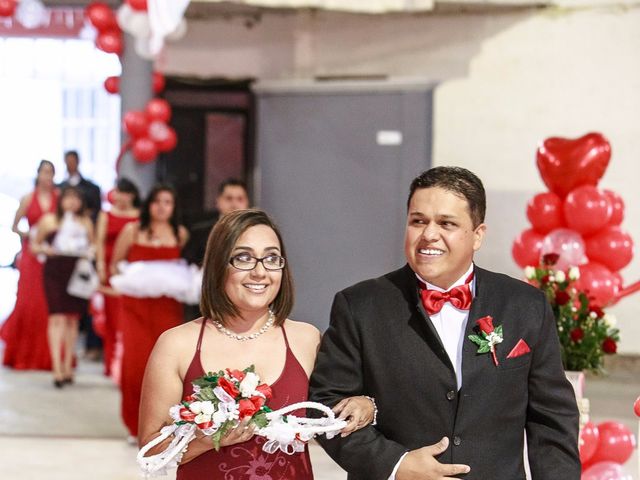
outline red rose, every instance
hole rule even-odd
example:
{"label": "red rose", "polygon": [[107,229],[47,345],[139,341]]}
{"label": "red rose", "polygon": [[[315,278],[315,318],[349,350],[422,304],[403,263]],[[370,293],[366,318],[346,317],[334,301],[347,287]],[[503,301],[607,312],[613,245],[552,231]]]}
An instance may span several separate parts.
{"label": "red rose", "polygon": [[549,282],[550,276],[550,275],[546,274],[548,275],[544,275],[540,280],[541,284],[545,284]]}
{"label": "red rose", "polygon": [[197,400],[195,396],[195,395],[192,394],[184,397],[184,401],[190,403],[188,402],[193,402]]}
{"label": "red rose", "polygon": [[270,386],[266,384],[261,384],[256,387],[256,391],[263,394],[264,395],[266,399],[268,399],[272,398],[272,390]]}
{"label": "red rose", "polygon": [[208,422],[204,422],[196,425],[199,427],[199,428],[204,430],[213,426],[213,422],[211,421],[206,421]]}
{"label": "red rose", "polygon": [[494,331],[493,320],[491,316],[486,316],[477,320],[477,324],[482,332],[488,335]]}
{"label": "red rose", "polygon": [[615,341],[610,337],[607,337],[604,341],[602,345],[603,351],[608,354],[615,354],[617,351],[617,345]]}
{"label": "red rose", "polygon": [[246,375],[243,371],[237,370],[238,369],[231,370],[227,368],[226,370],[229,375],[230,376],[234,378],[240,382],[244,379]]}
{"label": "red rose", "polygon": [[560,306],[564,305],[568,303],[570,299],[570,295],[565,291],[557,291],[555,295],[555,303]]}
{"label": "red rose", "polygon": [[218,378],[218,386],[220,386],[227,393],[235,399],[235,398],[239,396],[240,392],[234,383],[230,381],[223,377]]}
{"label": "red rose", "polygon": [[239,410],[239,415],[240,419],[253,416],[258,410],[252,401],[247,399],[242,399],[238,402]]}
{"label": "red rose", "polygon": [[196,414],[195,414],[188,409],[184,407],[182,407],[179,412],[181,419],[187,422],[193,422],[196,416]]}
{"label": "red rose", "polygon": [[263,397],[258,396],[254,396],[249,399],[252,403],[253,403],[257,410],[258,410],[264,405],[266,401]]}
{"label": "red rose", "polygon": [[581,341],[584,337],[584,332],[582,328],[578,327],[576,327],[570,331],[570,336],[572,341],[577,343],[577,342]]}
{"label": "red rose", "polygon": [[590,305],[589,308],[590,312],[592,312],[596,314],[597,318],[601,318],[604,317],[605,313],[599,306],[595,305]]}
{"label": "red rose", "polygon": [[547,253],[549,254],[545,254],[542,258],[542,263],[545,265],[551,266],[556,264],[559,259],[559,254],[555,253]]}

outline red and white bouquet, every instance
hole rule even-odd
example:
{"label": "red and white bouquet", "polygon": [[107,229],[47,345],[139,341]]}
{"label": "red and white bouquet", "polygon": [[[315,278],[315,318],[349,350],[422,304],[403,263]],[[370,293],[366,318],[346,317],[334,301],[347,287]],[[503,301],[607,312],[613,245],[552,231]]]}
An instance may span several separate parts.
{"label": "red and white bouquet", "polygon": [[[336,419],[331,409],[321,404],[313,402],[300,402],[275,411],[269,408],[266,403],[272,396],[271,387],[261,382],[259,377],[255,372],[254,365],[242,370],[228,370],[211,373],[192,381],[194,393],[170,408],[169,414],[175,423],[162,428],[159,436],[140,449],[137,456],[137,460],[145,476],[164,474],[167,468],[176,467],[180,462],[189,442],[194,439],[198,430],[211,437],[215,449],[219,450],[222,437],[237,426],[243,420],[250,416],[249,424],[257,426],[255,433],[267,439],[262,448],[266,453],[274,453],[279,450],[288,454],[304,451],[306,442],[318,434],[325,434],[330,439],[346,426],[346,421]],[[317,409],[327,416],[320,418],[305,418],[287,414],[300,409]],[[174,437],[168,447],[157,455],[145,456],[148,451],[172,436]]]}

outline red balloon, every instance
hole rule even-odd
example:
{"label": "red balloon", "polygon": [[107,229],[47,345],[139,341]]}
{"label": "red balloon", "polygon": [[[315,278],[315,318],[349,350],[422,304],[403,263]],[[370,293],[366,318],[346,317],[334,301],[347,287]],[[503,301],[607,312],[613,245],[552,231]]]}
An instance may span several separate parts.
{"label": "red balloon", "polygon": [[600,462],[586,466],[583,470],[581,477],[581,480],[632,480],[631,475],[625,474],[622,466],[615,462]]}
{"label": "red balloon", "polygon": [[562,197],[566,196],[573,189],[581,185],[591,185],[595,186],[603,175],[606,169],[611,156],[611,148],[607,139],[599,133],[590,133],[577,139],[570,139],[555,137],[546,139],[537,151],[537,165],[544,182],[551,191]]}
{"label": "red balloon", "polygon": [[147,0],[126,0],[126,2],[133,10],[140,11],[147,11],[148,8],[147,4]]}
{"label": "red balloon", "polygon": [[620,270],[629,264],[633,257],[633,241],[630,235],[616,226],[610,226],[593,236],[586,239],[585,243],[586,247],[586,253],[589,259],[600,263],[613,271]]}
{"label": "red balloon", "polygon": [[97,48],[105,52],[120,55],[123,50],[123,44],[122,33],[119,31],[114,29],[112,30],[107,30],[99,33],[96,39],[96,44]]}
{"label": "red balloon", "polygon": [[85,8],[85,15],[96,29],[101,33],[110,30],[119,30],[119,28],[116,17],[113,11],[106,3],[100,2],[92,2]]}
{"label": "red balloon", "polygon": [[111,94],[116,94],[120,91],[119,90],[120,77],[114,76],[110,76],[105,79],[104,83],[104,87],[107,92]]}
{"label": "red balloon", "polygon": [[12,17],[14,14],[18,4],[17,0],[0,0],[0,17]]}
{"label": "red balloon", "polygon": [[596,262],[590,262],[579,267],[580,271],[580,277],[576,285],[577,290],[585,291],[589,297],[593,298],[593,303],[601,307],[603,307],[610,303],[615,297],[618,291],[616,284],[616,280],[612,272],[604,266]]}
{"label": "red balloon", "polygon": [[128,134],[135,139],[143,137],[147,135],[149,128],[149,120],[145,112],[139,111],[130,111],[125,113],[124,118],[124,127]]}
{"label": "red balloon", "polygon": [[539,265],[540,253],[544,236],[536,232],[532,229],[529,229],[522,232],[515,240],[512,247],[512,256],[516,263],[522,268],[529,266],[534,266]]}
{"label": "red balloon", "polygon": [[115,196],[117,191],[115,188],[110,190],[109,191],[106,196],[108,202],[113,205],[115,202]]}
{"label": "red balloon", "polygon": [[609,421],[598,424],[599,438],[597,449],[591,458],[590,463],[606,462],[607,461],[623,464],[630,458],[636,445],[636,440],[634,434],[624,425],[618,422]]}
{"label": "red balloon", "polygon": [[617,272],[612,272],[614,283],[618,291],[619,290],[623,288],[623,277]]}
{"label": "red balloon", "polygon": [[585,465],[593,456],[597,449],[599,438],[599,432],[598,427],[591,422],[587,422],[581,429],[579,439],[579,452],[582,465]]}
{"label": "red balloon", "polygon": [[161,93],[164,90],[166,82],[165,83],[165,78],[162,73],[157,72],[153,72],[152,83],[152,88],[154,93],[157,94]]}
{"label": "red balloon", "polygon": [[640,417],[640,397],[638,397],[634,403],[634,412],[636,415],[636,416]]}
{"label": "red balloon", "polygon": [[166,100],[158,98],[153,98],[148,102],[146,107],[146,111],[149,117],[153,120],[158,120],[166,123],[169,122],[172,113],[170,104]]}
{"label": "red balloon", "polygon": [[158,153],[157,148],[154,142],[150,139],[146,137],[136,139],[133,145],[133,155],[139,162],[144,163],[148,163],[153,162],[156,158]]}
{"label": "red balloon", "polygon": [[610,225],[620,225],[624,218],[624,202],[621,196],[614,192],[610,190],[602,190],[609,200],[612,206],[612,213],[610,221]]}
{"label": "red balloon", "polygon": [[593,234],[608,224],[612,213],[612,208],[607,196],[600,190],[593,186],[585,185],[576,188],[569,193],[564,202],[564,214],[568,227],[585,235]]}
{"label": "red balloon", "polygon": [[174,129],[160,121],[155,121],[150,124],[149,131],[149,137],[155,142],[159,152],[166,152],[174,149],[177,144],[177,135]]}
{"label": "red balloon", "polygon": [[170,127],[168,127],[167,137],[160,141],[156,142],[157,147],[160,152],[167,152],[172,150],[176,147],[178,142],[178,138],[176,133],[174,129]]}
{"label": "red balloon", "polygon": [[534,229],[539,233],[546,234],[555,229],[562,227],[564,224],[562,198],[551,192],[545,192],[536,195],[528,202],[526,214]]}

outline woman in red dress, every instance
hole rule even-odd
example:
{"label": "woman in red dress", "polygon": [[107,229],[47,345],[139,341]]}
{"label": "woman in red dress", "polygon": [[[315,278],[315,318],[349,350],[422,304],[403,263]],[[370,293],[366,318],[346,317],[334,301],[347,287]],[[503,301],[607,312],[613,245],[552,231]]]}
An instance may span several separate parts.
{"label": "woman in red dress", "polygon": [[[13,231],[21,236],[22,242],[19,264],[19,276],[15,308],[0,330],[0,337],[5,343],[3,365],[19,370],[37,369],[51,370],[51,359],[47,339],[48,312],[43,283],[43,265],[30,250],[30,234],[34,234],[36,225],[42,216],[55,211],[58,194],[53,181],[55,173],[54,164],[44,159],[38,167],[35,190],[22,198],[13,223]],[[28,234],[17,229],[20,220],[26,217],[30,230]]]}
{"label": "woman in red dress", "polygon": [[101,211],[98,217],[96,235],[96,267],[101,283],[105,288],[105,324],[103,338],[104,364],[104,373],[108,376],[112,375],[112,367],[115,357],[117,338],[120,337],[118,317],[121,307],[121,299],[114,290],[109,288],[110,271],[108,267],[111,263],[114,245],[119,234],[127,224],[138,220],[140,214],[139,209],[139,193],[135,184],[126,178],[122,178],[117,181],[116,187],[113,192],[113,201],[111,210],[107,212]]}
{"label": "woman in red dress", "polygon": [[[121,411],[123,420],[131,436],[138,437],[138,414],[142,381],[147,360],[157,339],[164,331],[183,323],[183,305],[175,299],[164,296],[156,298],[139,298],[127,295],[122,295],[121,323],[123,346],[121,378],[122,404]],[[178,221],[175,191],[170,186],[160,185],[153,188],[141,210],[140,221],[127,224],[117,238],[111,261],[111,272],[117,274],[117,263],[125,259],[129,262],[167,260],[179,260],[181,248],[188,239],[188,232]]]}
{"label": "woman in red dress", "polygon": [[[168,331],[159,338],[148,363],[144,381],[140,412],[140,445],[146,444],[157,436],[162,426],[173,423],[168,413],[170,407],[193,393],[192,381],[208,372],[230,369],[243,369],[253,364],[262,382],[271,385],[273,395],[267,406],[275,410],[307,399],[308,379],[313,367],[321,335],[313,325],[287,319],[293,305],[293,283],[280,233],[270,218],[261,210],[240,210],[225,215],[215,226],[208,241],[204,262],[201,309],[205,316]],[[276,480],[311,480],[313,476],[308,450],[288,455],[279,450],[271,455],[263,451],[264,437],[254,435],[254,427],[248,425],[248,417],[221,439],[221,449],[216,453],[210,437],[198,435],[188,446],[177,472],[177,480],[253,480],[258,478]],[[374,404],[366,397],[354,397],[342,401],[335,410],[350,421],[342,434],[348,434],[373,420]],[[166,449],[170,439],[148,452],[152,455]]]}

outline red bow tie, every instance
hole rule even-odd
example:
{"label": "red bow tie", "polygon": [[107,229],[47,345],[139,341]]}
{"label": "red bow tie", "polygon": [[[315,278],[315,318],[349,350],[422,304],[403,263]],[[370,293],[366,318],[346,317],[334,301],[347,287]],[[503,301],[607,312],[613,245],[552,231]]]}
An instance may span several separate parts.
{"label": "red bow tie", "polygon": [[421,288],[420,293],[423,305],[427,313],[431,315],[438,313],[446,302],[450,302],[455,308],[462,310],[469,310],[471,306],[472,298],[470,283],[473,278],[473,272],[468,278],[465,284],[455,287],[450,290],[445,292],[441,292],[437,290],[429,290],[425,288]]}

